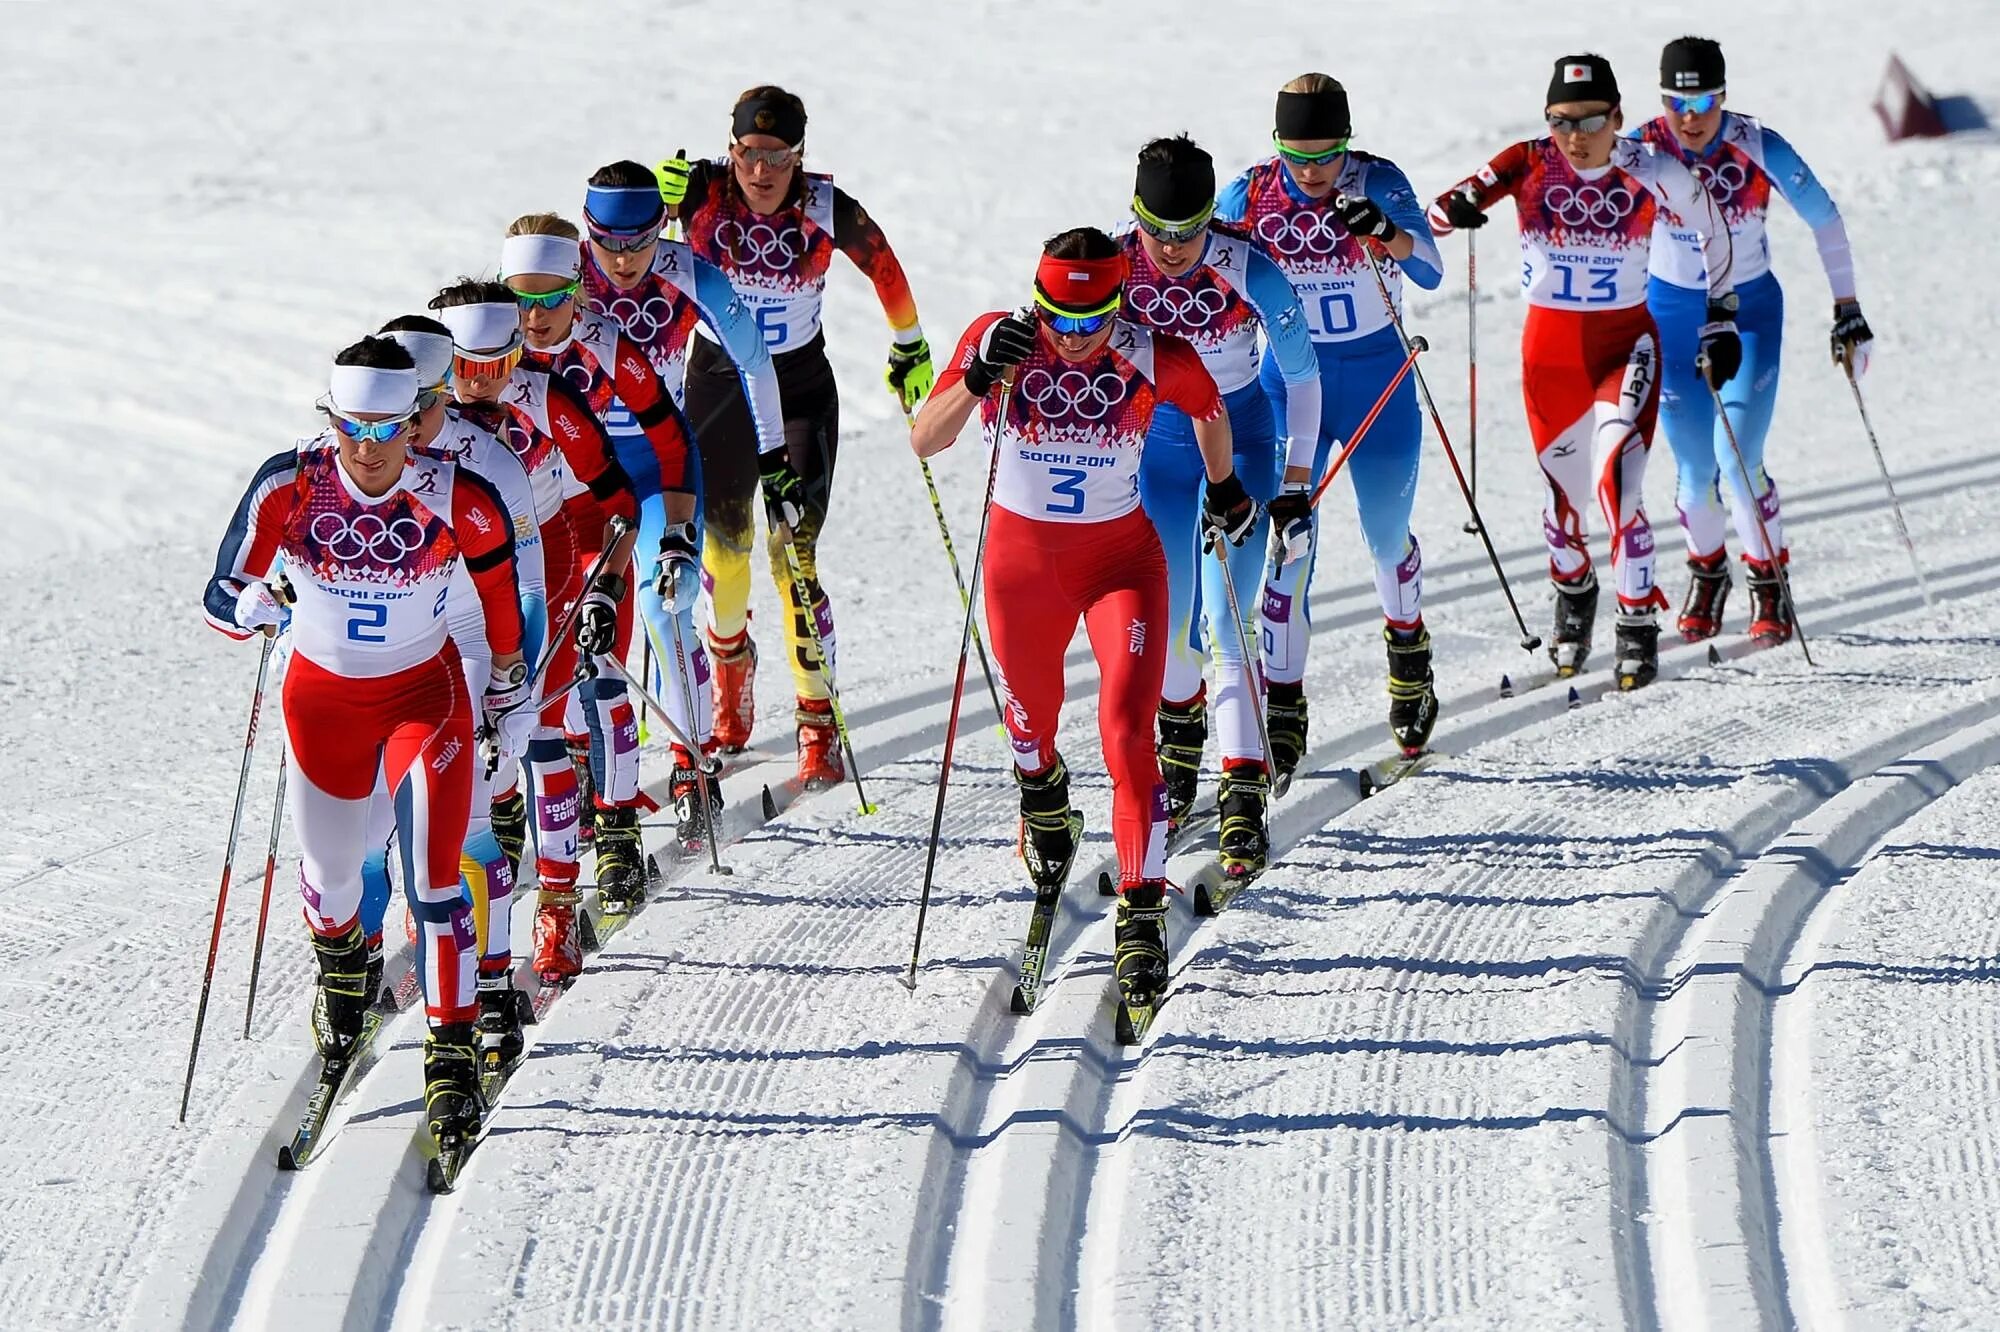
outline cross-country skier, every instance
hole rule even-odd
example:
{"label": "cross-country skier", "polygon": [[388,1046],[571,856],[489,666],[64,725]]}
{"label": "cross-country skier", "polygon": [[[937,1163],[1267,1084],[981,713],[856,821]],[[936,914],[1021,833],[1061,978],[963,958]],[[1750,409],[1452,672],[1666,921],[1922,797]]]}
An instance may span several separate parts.
{"label": "cross-country skier", "polygon": [[1784,299],[1770,261],[1765,227],[1773,192],[1788,201],[1813,232],[1833,297],[1833,355],[1851,355],[1858,374],[1872,336],[1856,298],[1852,256],[1839,210],[1790,142],[1755,119],[1727,109],[1724,53],[1713,40],[1690,36],[1668,42],[1661,55],[1660,85],[1665,111],[1637,131],[1642,140],[1685,162],[1702,182],[1731,231],[1744,367],[1721,394],[1742,456],[1740,463],[1693,363],[1707,295],[1697,233],[1663,212],[1656,218],[1647,301],[1660,332],[1664,360],[1660,415],[1678,464],[1678,505],[1688,551],[1690,583],[1677,628],[1690,643],[1719,634],[1730,578],[1719,486],[1727,488],[1752,599],[1750,635],[1761,642],[1783,643],[1793,631],[1781,594],[1779,563],[1789,564],[1777,488],[1762,464],[1779,382]]}
{"label": "cross-country skier", "polygon": [[[759,454],[784,448],[778,380],[754,317],[719,268],[694,254],[686,242],[663,237],[665,210],[655,172],[629,159],[607,165],[591,175],[586,194],[583,290],[588,308],[617,320],[628,337],[643,348],[661,379],[684,406],[687,354],[696,326],[707,328],[735,368],[755,424]],[[694,631],[693,587],[641,579],[637,596],[657,660],[674,661],[676,640],[687,654],[694,679],[696,717],[673,717],[709,753],[714,749],[712,673],[703,637]],[[671,791],[682,844],[706,833],[708,806],[696,784],[695,769],[677,749]],[[656,550],[665,534],[651,529],[664,518],[657,506],[642,506],[638,550]],[[710,777],[708,799],[720,810],[721,783]],[[678,689],[661,699],[671,710],[681,707]],[[699,450],[693,460],[699,497]],[[697,542],[705,524],[697,507]]]}
{"label": "cross-country skier", "polygon": [[1055,746],[1067,646],[1081,617],[1103,676],[1097,713],[1113,800],[1113,837],[1121,873],[1115,970],[1129,1006],[1147,1005],[1165,986],[1165,793],[1154,750],[1152,721],[1164,672],[1167,607],[1166,565],[1159,538],[1139,501],[1140,456],[1157,405],[1172,404],[1191,418],[1207,481],[1203,520],[1210,540],[1245,541],[1258,515],[1232,466],[1229,424],[1212,377],[1187,342],[1117,318],[1129,266],[1118,243],[1096,228],[1077,228],[1050,239],[1036,272],[1033,317],[992,312],[974,320],[913,426],[912,448],[925,459],[950,446],[976,407],[990,429],[998,415],[1000,381],[1010,377],[984,570],[989,639],[1007,693],[1006,718],[1021,793],[1023,854],[1037,883],[1062,882],[1074,857],[1082,819],[1070,810],[1067,770]]}
{"label": "cross-country skier", "polygon": [[1599,589],[1583,530],[1585,497],[1594,487],[1608,531],[1617,579],[1616,672],[1620,688],[1641,688],[1657,675],[1658,610],[1669,603],[1654,579],[1654,540],[1643,506],[1644,470],[1657,412],[1660,372],[1657,331],[1645,305],[1645,274],[1656,211],[1665,207],[1697,230],[1707,276],[1705,320],[1695,339],[1713,384],[1728,383],[1741,363],[1729,231],[1698,181],[1676,158],[1618,134],[1623,122],[1616,76],[1601,55],[1583,54],[1556,61],[1544,105],[1551,136],[1514,144],[1432,203],[1429,216],[1437,233],[1485,224],[1485,209],[1501,197],[1514,197],[1520,226],[1524,287],[1530,307],[1523,335],[1523,392],[1528,420],[1547,487],[1543,524],[1557,600],[1551,655],[1562,676],[1581,669],[1589,649]]}
{"label": "cross-country skier", "polygon": [[[753,680],[757,654],[748,632],[749,555],[755,527],[749,503],[761,476],[767,508],[775,516],[769,546],[772,573],[788,607],[786,635],[798,701],[798,776],[808,787],[838,784],[845,776],[831,705],[813,645],[812,625],[832,657],[835,637],[832,608],[819,578],[815,549],[828,512],[838,447],[839,401],[821,324],[822,300],[833,253],[842,252],[871,279],[894,334],[886,377],[907,411],[914,410],[932,385],[932,360],[903,270],[877,222],[828,176],[802,169],[807,116],[800,98],[776,86],[760,86],[744,92],[734,105],[728,156],[692,163],[678,157],[661,164],[660,188],[695,254],[721,268],[753,313],[775,363],[781,390],[785,448],[762,452],[730,358],[700,330],[689,358],[686,402],[700,449],[706,516],[704,562],[711,598],[710,646],[716,669],[715,734],[725,750],[747,746],[754,718]],[[793,536],[805,587],[795,588],[777,527],[781,521]]]}
{"label": "cross-country skier", "polygon": [[[1352,128],[1347,95],[1339,81],[1311,72],[1289,81],[1277,94],[1273,139],[1276,154],[1252,166],[1223,187],[1217,215],[1237,223],[1268,250],[1295,286],[1307,318],[1321,389],[1312,482],[1322,477],[1337,447],[1349,439],[1404,362],[1404,351],[1361,249],[1372,247],[1400,312],[1404,276],[1426,290],[1439,286],[1443,266],[1421,205],[1401,170],[1388,160],[1350,147]],[[1420,420],[1413,383],[1399,385],[1346,464],[1381,606],[1388,659],[1389,724],[1399,746],[1421,752],[1438,716],[1429,640],[1422,616],[1422,553],[1410,524],[1420,460]],[[1279,773],[1289,773],[1305,748],[1309,714],[1303,686],[1310,635],[1309,588],[1317,551],[1318,522],[1305,487],[1290,484],[1269,508],[1286,555],[1263,600],[1269,729]],[[1274,339],[1263,361],[1262,379],[1274,405],[1296,401]]]}
{"label": "cross-country skier", "polygon": [[[316,1045],[328,1060],[345,1057],[359,1039],[366,1007],[366,946],[360,911],[368,809],[380,770],[394,792],[404,877],[421,930],[421,958],[430,1027],[425,1053],[426,1111],[434,1135],[471,1137],[482,1117],[472,1024],[477,1015],[473,923],[458,877],[476,765],[474,718],[481,707],[503,754],[520,754],[532,722],[510,519],[491,487],[444,460],[410,455],[419,381],[410,353],[387,339],[366,338],[337,355],[323,409],[330,430],[270,459],[260,468],[230,521],[203,599],[210,624],[237,638],[277,628],[280,607],[268,579],[281,557],[296,601],[291,610],[293,649],[282,689],[290,818],[302,849],[301,889],[320,974],[313,1023]],[[492,663],[479,706],[470,699],[445,614],[451,580],[462,565],[477,591]]]}
{"label": "cross-country skier", "polygon": [[534,968],[540,976],[561,979],[581,972],[581,947],[575,931],[579,789],[562,730],[568,694],[551,697],[574,677],[580,646],[598,654],[616,644],[618,607],[625,595],[624,568],[635,542],[631,532],[613,545],[603,573],[587,588],[583,576],[597,549],[579,551],[571,527],[575,520],[601,521],[586,504],[634,522],[637,509],[629,479],[617,462],[607,436],[584,396],[561,375],[524,364],[520,307],[513,290],[503,283],[466,280],[444,289],[430,304],[454,338],[453,391],[473,419],[493,429],[528,470],[535,499],[535,515],[543,540],[551,635],[576,606],[573,632],[547,645],[540,720],[526,754],[536,793],[538,907],[534,937]]}
{"label": "cross-country skier", "polygon": [[[1191,343],[1215,381],[1228,412],[1234,468],[1253,500],[1267,504],[1279,490],[1278,437],[1284,436],[1285,481],[1300,492],[1309,484],[1321,413],[1319,373],[1304,314],[1292,285],[1264,249],[1237,230],[1214,227],[1216,180],[1211,156],[1185,136],[1150,141],[1138,154],[1131,224],[1119,237],[1131,269],[1124,293],[1124,318]],[[1232,626],[1221,567],[1204,557],[1198,525],[1204,462],[1188,414],[1168,403],[1157,406],[1140,460],[1140,496],[1164,547],[1168,574],[1167,660],[1159,712],[1159,764],[1167,788],[1169,828],[1176,828],[1192,813],[1207,726],[1197,605],[1203,614],[1218,679],[1214,710],[1221,764],[1220,847],[1225,871],[1237,877],[1261,873],[1268,853],[1264,803],[1271,781],[1255,712],[1262,704],[1241,642],[1257,641],[1264,527],[1261,518],[1244,545],[1229,552],[1229,576],[1247,623]],[[1263,331],[1283,380],[1284,428],[1274,423],[1274,404],[1258,381],[1258,331]]]}
{"label": "cross-country skier", "polygon": [[[524,364],[562,377],[581,395],[604,430],[624,473],[631,479],[643,526],[659,534],[645,555],[644,582],[666,586],[677,609],[691,608],[699,593],[692,447],[678,407],[643,350],[609,316],[581,309],[581,232],[555,213],[525,215],[511,224],[502,246],[500,276],[519,300],[527,349]],[[609,907],[631,908],[643,900],[637,717],[624,679],[601,663],[595,678],[578,689],[569,716],[581,726],[574,749],[587,749],[599,893]],[[608,513],[572,482],[568,509],[578,561],[587,564],[596,559]],[[615,655],[622,656],[631,646],[631,587],[623,579]],[[680,697],[678,664],[670,657],[662,662],[669,697]],[[692,768],[693,758],[682,750],[675,765]]]}

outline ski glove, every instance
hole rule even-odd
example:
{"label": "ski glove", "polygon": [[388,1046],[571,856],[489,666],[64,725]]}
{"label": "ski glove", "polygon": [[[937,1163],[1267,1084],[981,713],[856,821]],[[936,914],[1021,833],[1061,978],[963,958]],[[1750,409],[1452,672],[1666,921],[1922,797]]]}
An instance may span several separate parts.
{"label": "ski glove", "polygon": [[804,512],[804,484],[783,449],[774,449],[759,455],[759,468],[767,514],[772,528],[780,526],[795,531]]}
{"label": "ski glove", "polygon": [[930,391],[934,381],[934,371],[931,353],[926,340],[920,337],[912,344],[892,343],[884,380],[901,401],[906,414],[915,412]]}
{"label": "ski glove", "polygon": [[694,529],[692,523],[680,523],[669,527],[662,539],[659,558],[655,568],[654,586],[668,612],[677,615],[692,608],[699,594],[699,559],[694,540]]}
{"label": "ski glove", "polygon": [[1718,390],[1735,376],[1742,363],[1742,346],[1731,308],[1711,301],[1708,308],[1708,321],[1699,329],[1698,365],[1706,364],[1705,379],[1710,387]]}
{"label": "ski glove", "polygon": [[682,147],[673,157],[660,162],[655,172],[664,205],[669,208],[676,208],[685,201],[691,175],[691,165],[686,156],[686,150]]}
{"label": "ski glove", "polygon": [[617,612],[626,592],[625,580],[617,574],[608,572],[599,575],[582,600],[575,631],[575,642],[580,652],[590,656],[604,655],[615,650],[617,641]]}
{"label": "ski glove", "polygon": [[252,580],[244,584],[237,597],[233,618],[238,626],[248,631],[275,634],[283,628],[288,618],[285,599],[281,599],[281,591],[269,583],[259,580]]}
{"label": "ski glove", "polygon": [[1448,226],[1455,229],[1476,229],[1485,225],[1488,220],[1469,187],[1443,194],[1434,204],[1431,211],[1434,218],[1441,213]]}
{"label": "ski glove", "polygon": [[1257,517],[1257,507],[1248,495],[1234,470],[1221,481],[1207,483],[1202,518],[1204,552],[1213,551],[1224,538],[1232,545],[1241,546],[1248,537]]}
{"label": "ski glove", "polygon": [[1022,363],[1034,349],[1037,334],[1033,324],[1019,315],[1009,314],[992,324],[981,339],[975,358],[964,372],[963,383],[977,398],[986,396],[1007,370]]}
{"label": "ski glove", "polygon": [[1311,497],[1309,487],[1296,483],[1288,486],[1269,503],[1266,510],[1273,524],[1273,545],[1282,564],[1288,565],[1305,556],[1309,550],[1312,536]]}
{"label": "ski glove", "polygon": [[1384,243],[1393,239],[1398,230],[1378,205],[1366,197],[1338,195],[1332,209],[1352,236],[1358,237],[1372,237]]}
{"label": "ski glove", "polygon": [[1831,346],[1832,357],[1836,364],[1846,363],[1852,366],[1856,378],[1865,370],[1873,335],[1857,300],[1844,300],[1835,302]]}
{"label": "ski glove", "polygon": [[530,738],[538,722],[538,712],[531,704],[527,665],[523,662],[518,662],[509,668],[492,667],[484,697],[484,717],[493,737],[498,766],[513,762],[526,754]]}

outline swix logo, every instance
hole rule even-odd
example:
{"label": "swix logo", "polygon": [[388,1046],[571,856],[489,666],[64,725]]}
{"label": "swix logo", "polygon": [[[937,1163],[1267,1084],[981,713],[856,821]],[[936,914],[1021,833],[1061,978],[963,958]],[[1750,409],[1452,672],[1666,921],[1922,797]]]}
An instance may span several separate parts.
{"label": "swix logo", "polygon": [[622,373],[634,379],[643,377],[649,367],[635,355],[628,353],[623,359],[621,367]]}
{"label": "swix logo", "polygon": [[1146,646],[1147,632],[1147,624],[1143,619],[1134,618],[1128,628],[1128,650],[1131,655],[1143,655]]}
{"label": "swix logo", "polygon": [[555,418],[554,423],[568,440],[575,441],[581,439],[581,432],[575,421],[565,414]]}
{"label": "swix logo", "polygon": [[440,774],[445,773],[464,747],[460,739],[454,738],[448,742],[431,764],[432,770]]}
{"label": "swix logo", "polygon": [[473,527],[482,535],[492,532],[492,526],[486,515],[483,506],[474,506],[468,510],[467,517]]}

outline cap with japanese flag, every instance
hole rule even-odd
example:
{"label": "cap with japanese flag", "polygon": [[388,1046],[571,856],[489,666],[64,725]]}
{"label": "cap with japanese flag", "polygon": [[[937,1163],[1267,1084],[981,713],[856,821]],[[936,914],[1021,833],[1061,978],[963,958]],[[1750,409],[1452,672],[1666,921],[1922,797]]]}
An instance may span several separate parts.
{"label": "cap with japanese flag", "polygon": [[1616,108],[1620,103],[1619,89],[1609,62],[1600,55],[1587,53],[1564,56],[1555,62],[1545,105],[1600,102]]}

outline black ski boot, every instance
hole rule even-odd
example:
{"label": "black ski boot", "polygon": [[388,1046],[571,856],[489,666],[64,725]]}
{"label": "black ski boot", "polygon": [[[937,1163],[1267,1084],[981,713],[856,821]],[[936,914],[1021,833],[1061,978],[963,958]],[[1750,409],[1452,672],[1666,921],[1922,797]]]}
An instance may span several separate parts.
{"label": "black ski boot", "polygon": [[638,808],[595,809],[596,836],[594,842],[599,895],[604,909],[614,914],[634,910],[644,904],[646,887],[642,859]]}
{"label": "black ski boot", "polygon": [[1749,630],[1752,640],[1763,645],[1778,645],[1790,640],[1793,630],[1793,620],[1788,612],[1779,564],[1745,558],[1746,580],[1752,601],[1751,621]]}
{"label": "black ski boot", "polygon": [[[587,738],[581,741],[572,739],[566,741],[577,785],[579,810],[587,813],[595,808],[595,789],[591,763],[589,742]],[[591,844],[596,834],[596,827],[590,818],[580,818],[577,836],[580,846]]]}
{"label": "black ski boot", "polygon": [[492,830],[510,869],[512,882],[517,885],[521,883],[520,866],[527,839],[527,807],[524,794],[518,787],[513,792],[494,801],[491,808]]}
{"label": "black ski boot", "polygon": [[1115,973],[1124,1003],[1130,1008],[1142,1008],[1154,1003],[1167,987],[1169,975],[1165,930],[1167,910],[1165,882],[1153,880],[1132,885],[1124,889],[1117,911],[1115,931]]}
{"label": "black ski boot", "polygon": [[1578,579],[1571,581],[1552,579],[1556,594],[1554,630],[1549,650],[1559,678],[1569,678],[1580,672],[1589,653],[1598,597],[1598,586],[1594,571],[1586,570]]}
{"label": "black ski boot", "polygon": [[461,1146],[479,1133],[485,1110],[478,1074],[478,1054],[474,1025],[468,1022],[433,1025],[425,1041],[425,1102],[429,1128],[442,1149]]}
{"label": "black ski boot", "polygon": [[1237,760],[1225,765],[1220,787],[1220,819],[1219,840],[1220,860],[1225,874],[1234,879],[1248,879],[1260,874],[1266,868],[1269,846],[1265,815],[1266,796],[1269,789],[1268,777],[1261,762]]}
{"label": "black ski boot", "polygon": [[481,1074],[489,1076],[507,1073],[521,1058],[525,1044],[522,1032],[521,996],[514,986],[510,968],[489,972],[482,967],[477,979],[480,1014],[476,1025]]}
{"label": "black ski boot", "polygon": [[1388,655],[1389,722],[1393,737],[1406,756],[1415,756],[1424,750],[1433,731],[1438,715],[1438,704],[1431,665],[1431,638],[1420,623],[1415,630],[1405,634],[1385,625],[1383,633]]}
{"label": "black ski boot", "polygon": [[1639,611],[1619,610],[1615,625],[1616,659],[1615,665],[1617,685],[1621,691],[1635,690],[1653,682],[1657,675],[1659,627],[1655,610],[1649,607]]}
{"label": "black ski boot", "polygon": [[1182,704],[1161,703],[1158,709],[1159,739],[1157,749],[1158,762],[1167,791],[1169,836],[1173,835],[1192,813],[1207,732],[1205,698],[1198,696]]}
{"label": "black ski boot", "polygon": [[1731,584],[1726,547],[1709,557],[1689,557],[1688,564],[1690,583],[1676,626],[1684,642],[1693,643],[1714,637],[1721,632],[1724,608]]}
{"label": "black ski boot", "polygon": [[1021,804],[1020,853],[1037,890],[1060,890],[1065,884],[1078,847],[1083,819],[1070,805],[1067,767],[1059,756],[1048,772],[1029,777],[1015,770]]}
{"label": "black ski boot", "polygon": [[670,791],[676,822],[676,835],[684,851],[705,850],[710,830],[709,815],[711,805],[718,817],[722,809],[722,795],[719,776],[703,777],[688,751],[678,746],[673,746],[674,765],[670,781]]}
{"label": "black ski boot", "polygon": [[1305,752],[1308,730],[1308,707],[1302,682],[1285,684],[1273,682],[1267,686],[1267,725],[1276,777],[1279,781],[1288,780]]}
{"label": "black ski boot", "polygon": [[359,1040],[368,1003],[366,989],[367,945],[358,919],[345,934],[330,937],[314,933],[311,940],[320,970],[312,1014],[312,1030],[316,1046],[323,1059],[330,1061],[349,1057]]}

